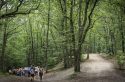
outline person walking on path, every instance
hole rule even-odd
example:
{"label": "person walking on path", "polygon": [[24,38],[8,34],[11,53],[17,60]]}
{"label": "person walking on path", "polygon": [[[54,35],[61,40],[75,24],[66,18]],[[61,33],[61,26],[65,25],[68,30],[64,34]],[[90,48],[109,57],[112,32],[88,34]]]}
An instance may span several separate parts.
{"label": "person walking on path", "polygon": [[41,81],[42,81],[43,75],[43,69],[40,69],[39,67],[39,76]]}
{"label": "person walking on path", "polygon": [[34,80],[35,75],[35,71],[33,67],[31,67],[30,72],[31,78],[31,82],[35,81]]}
{"label": "person walking on path", "polygon": [[39,66],[38,66],[36,67],[35,68],[35,75],[39,76]]}

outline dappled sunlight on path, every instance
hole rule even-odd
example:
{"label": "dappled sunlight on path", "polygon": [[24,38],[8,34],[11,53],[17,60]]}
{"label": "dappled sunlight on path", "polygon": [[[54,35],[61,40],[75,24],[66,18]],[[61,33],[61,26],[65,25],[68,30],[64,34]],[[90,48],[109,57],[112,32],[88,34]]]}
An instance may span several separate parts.
{"label": "dappled sunlight on path", "polygon": [[81,70],[82,72],[92,75],[93,73],[95,77],[97,75],[100,76],[102,75],[103,77],[106,73],[113,72],[115,71],[114,67],[112,63],[108,61],[103,58],[98,54],[90,54],[90,59],[86,61],[86,62],[81,64]]}

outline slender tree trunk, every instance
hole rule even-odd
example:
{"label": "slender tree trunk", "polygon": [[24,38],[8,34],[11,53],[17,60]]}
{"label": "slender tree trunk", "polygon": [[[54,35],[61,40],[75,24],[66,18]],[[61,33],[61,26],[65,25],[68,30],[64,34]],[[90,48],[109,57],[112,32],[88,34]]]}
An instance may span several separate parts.
{"label": "slender tree trunk", "polygon": [[123,16],[122,13],[119,19],[121,20],[119,20],[120,24],[119,31],[120,31],[121,39],[122,48],[122,52],[125,53],[125,41],[124,32],[124,28],[122,22],[123,24]]}
{"label": "slender tree trunk", "polygon": [[115,39],[113,30],[109,29],[110,41],[111,45],[110,43],[111,55],[114,55],[115,53],[114,47],[115,43]]}
{"label": "slender tree trunk", "polygon": [[[35,57],[35,64],[37,65],[38,56],[39,52],[39,33],[37,31],[36,37],[37,37],[36,41],[37,43],[36,42],[37,46]],[[38,26],[37,25],[37,27],[38,27]],[[39,30],[39,29],[38,28],[38,30]]]}
{"label": "slender tree trunk", "polygon": [[93,53],[96,53],[96,38],[94,33],[93,45]]}
{"label": "slender tree trunk", "polygon": [[108,30],[105,26],[104,28],[103,26],[104,30],[106,36],[104,37],[105,39],[106,49],[106,53],[109,53],[109,36],[108,38],[109,34]]}
{"label": "slender tree trunk", "polygon": [[[27,65],[30,66],[31,64],[31,56],[30,47],[28,47],[27,51],[26,49],[26,53]],[[28,35],[30,35],[27,29],[26,28],[26,33],[27,37],[26,37],[25,41],[29,46],[30,40],[30,36]]]}
{"label": "slender tree trunk", "polygon": [[7,41],[7,24],[5,22],[4,26],[3,39],[2,49],[1,58],[1,68],[4,72],[5,68],[5,54]]}
{"label": "slender tree trunk", "polygon": [[34,65],[35,63],[35,58],[34,45],[34,41],[33,34],[33,30],[31,22],[31,20],[29,20],[30,30],[30,35],[31,47],[31,64]]}
{"label": "slender tree trunk", "polygon": [[63,17],[64,21],[63,25],[64,23],[63,27],[64,26],[62,31],[65,32],[63,34],[65,37],[65,44],[64,48],[65,48],[64,61],[64,66],[65,70],[67,68],[69,68],[69,60],[70,62],[69,58],[68,45],[68,36],[67,32],[64,31],[67,31],[67,0],[65,0],[63,1],[64,5],[64,7],[62,4],[63,8],[63,14],[64,12]]}
{"label": "slender tree trunk", "polygon": [[[71,4],[70,13],[70,28],[71,40],[71,55],[72,53],[74,57],[75,55],[75,44],[76,46],[75,41],[75,35],[74,31],[73,18],[73,12],[74,0],[71,0]],[[72,54],[71,56],[70,60],[71,58],[71,63],[73,63],[72,60]]]}
{"label": "slender tree trunk", "polygon": [[59,0],[60,5],[62,12],[62,17],[63,15],[62,22],[62,31],[61,29],[62,33],[62,36],[66,37],[65,38],[65,42],[63,41],[62,43],[66,44],[61,46],[64,46],[64,52],[63,50],[64,54],[64,67],[65,69],[70,67],[70,61],[69,56],[71,55],[68,48],[68,39],[69,39],[67,31],[68,30],[67,23],[67,0]]}
{"label": "slender tree trunk", "polygon": [[49,0],[48,5],[48,24],[46,36],[46,44],[45,57],[45,63],[46,73],[48,69],[48,41],[49,33],[50,21],[50,0]]}
{"label": "slender tree trunk", "polygon": [[122,41],[122,52],[125,53],[125,43],[124,32],[121,33]]}

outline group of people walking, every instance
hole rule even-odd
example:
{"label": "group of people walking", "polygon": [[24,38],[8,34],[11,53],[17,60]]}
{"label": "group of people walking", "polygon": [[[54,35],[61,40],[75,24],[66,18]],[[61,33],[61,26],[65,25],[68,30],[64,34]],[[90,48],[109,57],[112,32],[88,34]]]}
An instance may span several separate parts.
{"label": "group of people walking", "polygon": [[9,70],[9,74],[13,74],[17,76],[20,76],[31,77],[31,81],[33,81],[35,77],[35,76],[40,78],[41,81],[43,76],[43,70],[44,72],[43,68],[41,68],[38,66],[34,67],[36,66],[31,66],[29,67],[22,67],[24,68],[21,67],[17,69],[11,69]]}

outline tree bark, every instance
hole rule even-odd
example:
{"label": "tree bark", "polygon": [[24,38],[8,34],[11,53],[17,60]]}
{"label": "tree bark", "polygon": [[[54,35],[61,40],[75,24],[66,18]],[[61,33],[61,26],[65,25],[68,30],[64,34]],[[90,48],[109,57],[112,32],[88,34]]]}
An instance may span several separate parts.
{"label": "tree bark", "polygon": [[7,36],[8,38],[7,31],[7,24],[6,23],[2,26],[4,26],[3,37],[2,52],[1,55],[1,68],[3,72],[5,69],[5,54],[7,41]]}
{"label": "tree bark", "polygon": [[63,50],[64,54],[64,67],[65,69],[70,67],[70,60],[69,56],[71,55],[68,48],[68,40],[69,38],[67,30],[68,30],[67,23],[67,0],[59,0],[60,5],[62,13],[62,17],[63,15],[62,20],[62,27],[61,31],[62,31],[61,35],[65,37],[65,41],[63,41],[61,42],[65,44],[61,46],[64,46],[64,52]]}
{"label": "tree bark", "polygon": [[70,60],[71,58],[71,63],[73,63],[72,60],[72,56],[75,56],[75,44],[76,46],[75,40],[75,36],[74,29],[73,20],[73,16],[74,4],[74,0],[71,0],[71,4],[70,13],[70,28],[71,40],[71,55],[72,53]]}
{"label": "tree bark", "polygon": [[45,63],[46,73],[48,69],[48,43],[49,43],[48,39],[49,35],[50,23],[50,0],[49,0],[48,5],[48,25],[46,35],[46,43],[45,56]]}
{"label": "tree bark", "polygon": [[120,25],[119,29],[121,37],[122,50],[123,53],[125,53],[125,41],[124,38],[125,40],[124,34],[124,30],[122,22],[123,24],[123,16],[124,15],[120,14],[120,18],[119,19]]}
{"label": "tree bark", "polygon": [[33,32],[32,23],[31,25],[31,20],[29,18],[30,31],[30,39],[31,43],[30,41],[31,45],[31,51],[30,56],[31,54],[31,60],[30,58],[31,62],[31,65],[34,65],[35,63],[35,57],[34,44]]}

